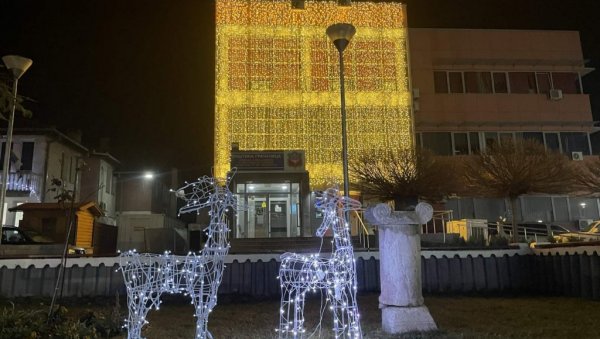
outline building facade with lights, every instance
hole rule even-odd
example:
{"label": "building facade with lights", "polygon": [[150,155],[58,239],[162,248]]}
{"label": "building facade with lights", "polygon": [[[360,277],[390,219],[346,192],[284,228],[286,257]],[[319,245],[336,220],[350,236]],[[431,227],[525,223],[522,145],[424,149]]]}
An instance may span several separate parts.
{"label": "building facade with lights", "polygon": [[[349,157],[413,147],[413,141],[406,41],[407,35],[405,9],[402,4],[358,2],[346,7],[336,1],[307,1],[302,10],[294,9],[290,0],[216,0],[216,96],[215,129],[215,173],[223,177],[237,160],[246,159],[237,168],[235,189],[250,210],[237,215],[234,237],[308,236],[314,233],[314,227],[320,223],[318,214],[311,209],[310,189],[319,189],[331,184],[342,185],[341,126],[338,52],[325,33],[327,27],[334,23],[343,22],[354,24],[358,32],[344,53]],[[290,156],[303,164],[289,172]]]}
{"label": "building facade with lights", "polygon": [[[215,173],[224,177],[232,167],[238,168],[233,188],[248,208],[235,216],[234,238],[312,236],[320,220],[310,193],[333,183],[342,184],[339,70],[337,51],[324,32],[332,23],[347,22],[357,27],[357,33],[344,53],[348,123],[348,149],[350,160],[366,153],[376,153],[419,146],[431,149],[439,155],[451,156],[472,154],[506,138],[535,138],[551,149],[558,149],[576,159],[599,151],[591,148],[590,136],[593,124],[589,98],[583,91],[581,78],[591,70],[585,67],[578,32],[438,29],[407,29],[405,7],[398,3],[351,2],[313,1],[296,2],[287,0],[216,0],[216,82],[215,135]],[[598,199],[563,197],[526,197],[521,199],[520,212],[523,220],[561,221],[600,217]],[[449,199],[446,207],[455,211],[454,218],[482,218],[494,221],[508,210],[504,200],[474,199]],[[581,203],[594,207],[581,211]]]}

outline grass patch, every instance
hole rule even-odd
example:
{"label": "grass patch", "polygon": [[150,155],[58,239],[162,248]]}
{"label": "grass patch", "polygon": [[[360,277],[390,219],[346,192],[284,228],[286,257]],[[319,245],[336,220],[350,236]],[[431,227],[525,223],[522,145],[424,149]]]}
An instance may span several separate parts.
{"label": "grass patch", "polygon": [[[597,325],[597,316],[600,303],[581,299],[556,297],[496,297],[492,298],[472,297],[428,296],[425,301],[440,330],[427,333],[412,333],[394,336],[383,333],[380,328],[381,317],[376,293],[359,297],[359,306],[361,310],[361,323],[366,338],[438,339],[451,338],[600,338],[600,329]],[[209,328],[215,338],[274,338],[278,320],[279,300],[256,301],[230,297],[223,297],[211,315]],[[193,306],[184,297],[165,298],[160,311],[150,311],[148,319],[150,323],[144,329],[144,336],[150,339],[159,338],[193,338],[195,331],[195,319],[193,315]],[[320,298],[314,297],[306,302],[306,326],[309,331],[313,330],[315,338],[331,338],[332,323],[328,309],[324,314],[322,326],[318,327],[320,305]],[[70,314],[76,315],[91,311],[106,311],[111,307],[110,302],[75,299],[64,302]],[[16,301],[17,307],[23,309],[40,308],[39,300],[24,299]],[[122,315],[126,315],[125,305],[122,298]]]}

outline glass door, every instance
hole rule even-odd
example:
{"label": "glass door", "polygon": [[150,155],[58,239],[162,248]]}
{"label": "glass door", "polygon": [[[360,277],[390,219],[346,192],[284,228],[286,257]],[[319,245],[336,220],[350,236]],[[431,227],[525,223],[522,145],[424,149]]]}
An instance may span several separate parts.
{"label": "glass door", "polygon": [[237,196],[240,202],[240,207],[247,206],[239,209],[245,209],[236,214],[235,237],[238,238],[294,237],[300,235],[300,208],[299,183],[248,183],[246,184],[238,184],[236,190]]}
{"label": "glass door", "polygon": [[289,211],[289,194],[270,194],[269,197],[269,237],[289,237],[289,222],[290,218]]}
{"label": "glass door", "polygon": [[268,237],[268,220],[269,218],[267,200],[269,195],[254,195],[248,197],[248,218],[247,237],[252,238],[261,238]]}

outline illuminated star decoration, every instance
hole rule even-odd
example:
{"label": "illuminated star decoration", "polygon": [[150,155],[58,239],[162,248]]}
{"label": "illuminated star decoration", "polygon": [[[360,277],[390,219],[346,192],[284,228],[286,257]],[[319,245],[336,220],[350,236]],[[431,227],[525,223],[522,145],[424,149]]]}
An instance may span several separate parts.
{"label": "illuminated star decoration", "polygon": [[229,208],[236,210],[242,209],[234,195],[228,188],[231,178],[220,180],[205,176],[196,182],[190,183],[176,191],[177,196],[186,201],[186,205],[180,209],[179,213],[199,212],[200,209],[209,208],[210,224],[205,230],[207,237],[204,247],[198,254],[189,252],[187,256],[176,256],[166,252],[161,255],[144,253],[140,254],[133,250],[120,255],[120,268],[123,274],[127,290],[129,314],[126,324],[129,339],[140,339],[142,327],[147,324],[146,315],[152,307],[158,310],[161,303],[160,298],[163,293],[180,293],[190,296],[195,307],[196,327],[196,338],[213,338],[207,328],[208,316],[217,303],[217,291],[221,281],[224,268],[224,261],[229,249],[228,235],[229,231],[225,218]]}
{"label": "illuminated star decoration", "polygon": [[316,233],[318,237],[323,237],[329,228],[333,231],[333,243],[331,256],[324,257],[320,254],[303,255],[294,253],[286,253],[281,256],[282,261],[279,273],[281,291],[280,322],[278,330],[279,338],[303,338],[306,331],[304,324],[304,307],[306,294],[310,292],[325,292],[328,305],[333,314],[333,329],[335,338],[362,338],[359,312],[356,297],[357,286],[356,277],[356,267],[351,237],[348,224],[345,215],[347,211],[358,210],[361,206],[360,202],[340,195],[338,188],[329,188],[320,196],[315,206],[323,212],[323,221]]}

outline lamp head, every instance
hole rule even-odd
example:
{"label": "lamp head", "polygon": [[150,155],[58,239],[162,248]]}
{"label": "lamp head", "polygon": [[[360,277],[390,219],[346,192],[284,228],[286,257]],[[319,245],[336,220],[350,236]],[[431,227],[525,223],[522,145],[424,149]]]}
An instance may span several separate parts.
{"label": "lamp head", "polygon": [[19,79],[28,69],[32,64],[32,60],[27,58],[15,55],[9,55],[2,57],[2,59],[7,68],[7,69],[11,71],[15,80]]}
{"label": "lamp head", "polygon": [[356,32],[356,28],[352,25],[347,23],[337,23],[328,27],[326,31],[327,34],[340,53],[344,51],[347,46]]}
{"label": "lamp head", "polygon": [[292,0],[292,9],[299,10],[304,10],[305,8],[305,0]]}

